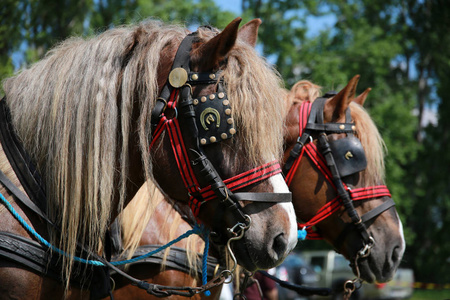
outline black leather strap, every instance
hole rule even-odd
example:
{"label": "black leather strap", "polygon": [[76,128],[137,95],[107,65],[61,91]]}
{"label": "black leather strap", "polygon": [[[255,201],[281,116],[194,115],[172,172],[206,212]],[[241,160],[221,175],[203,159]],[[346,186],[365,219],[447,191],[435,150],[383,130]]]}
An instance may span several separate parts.
{"label": "black leather strap", "polygon": [[[370,211],[361,216],[361,220],[363,224],[365,224],[370,220],[376,217],[385,211],[394,206],[395,206],[394,199],[390,198],[384,202],[379,206],[378,206]],[[344,228],[339,235],[335,240],[333,243],[334,247],[335,247],[337,252],[339,252],[340,248],[345,240],[346,236],[353,230],[355,229],[355,224],[353,223],[348,223]]]}
{"label": "black leather strap", "polygon": [[46,196],[43,183],[34,165],[14,132],[11,122],[11,118],[9,110],[6,104],[6,96],[0,102],[0,140],[3,150],[26,193],[35,204],[39,207],[41,211],[46,211]]}
{"label": "black leather strap", "polygon": [[[164,265],[169,268],[189,274],[190,271],[186,249],[173,246],[172,245],[164,263],[164,251],[156,253],[150,257],[128,264],[128,266],[145,264]],[[209,256],[207,258],[207,268],[208,278],[212,278],[217,273],[219,273],[225,269],[217,258]],[[137,248],[136,252],[133,254],[132,258],[135,258],[155,250],[162,246],[160,245],[145,245]],[[122,256],[117,256],[113,257],[112,261],[118,261],[123,259],[126,257],[126,253]],[[202,266],[202,255],[198,254],[197,257],[197,265]],[[197,276],[201,277],[203,271],[199,268]],[[114,274],[114,271],[110,273]]]}
{"label": "black leather strap", "polygon": [[59,273],[60,275],[60,270],[54,268],[54,264],[49,264],[51,257],[48,252],[48,248],[44,247],[40,244],[27,238],[12,233],[4,232],[0,232],[0,257],[16,262],[24,266],[29,268],[39,274],[46,274],[51,278],[60,280]]}
{"label": "black leather strap", "polygon": [[384,202],[380,205],[368,212],[361,216],[361,219],[364,223],[374,218],[382,213],[387,210],[394,206],[395,206],[394,200],[391,198],[390,198]]}
{"label": "black leather strap", "polygon": [[292,194],[290,193],[253,193],[246,192],[242,193],[235,193],[233,194],[236,200],[239,201],[265,202],[271,202],[275,203],[282,202],[291,202],[292,200]]}
{"label": "black leather strap", "polygon": [[0,181],[18,200],[38,215],[48,223],[56,228],[56,227],[52,221],[48,219],[44,212],[34,203],[17,187],[10,181],[4,173],[0,170]]}

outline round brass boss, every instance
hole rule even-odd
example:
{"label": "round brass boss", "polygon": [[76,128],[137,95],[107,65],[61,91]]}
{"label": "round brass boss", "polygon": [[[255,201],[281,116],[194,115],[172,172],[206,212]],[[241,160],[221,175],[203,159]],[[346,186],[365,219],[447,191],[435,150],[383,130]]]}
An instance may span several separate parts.
{"label": "round brass boss", "polygon": [[172,70],[169,75],[169,82],[173,88],[179,88],[181,87],[187,82],[188,76],[188,75],[185,69],[181,68],[176,68]]}

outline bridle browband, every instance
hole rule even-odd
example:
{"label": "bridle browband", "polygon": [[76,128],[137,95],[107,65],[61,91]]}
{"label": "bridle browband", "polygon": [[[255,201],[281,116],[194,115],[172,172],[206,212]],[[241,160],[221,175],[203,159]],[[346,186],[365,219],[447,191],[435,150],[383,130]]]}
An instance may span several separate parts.
{"label": "bridle browband", "polygon": [[[305,153],[322,173],[337,192],[338,196],[328,202],[318,211],[314,217],[305,223],[298,223],[299,229],[306,229],[308,232],[307,239],[322,239],[321,235],[313,230],[313,226],[335,213],[342,205],[352,221],[334,243],[337,251],[345,238],[344,235],[348,233],[348,228],[356,228],[362,238],[363,246],[359,254],[360,258],[368,256],[375,242],[367,231],[366,222],[376,217],[394,205],[390,192],[385,185],[373,186],[351,189],[345,184],[343,177],[363,171],[367,165],[364,150],[359,140],[354,135],[356,131],[355,123],[351,121],[350,106],[345,113],[345,123],[324,123],[323,110],[327,99],[333,97],[336,93],[328,93],[312,102],[306,101],[300,106],[299,117],[299,126],[300,132],[297,142],[291,151],[284,167],[284,172],[286,176],[286,181],[289,187],[301,160]],[[352,202],[354,201],[379,198],[385,196],[390,198],[379,206],[360,217]],[[342,133],[346,134],[345,138],[332,141],[328,140],[327,134]],[[313,134],[317,138],[318,147],[313,142]]]}
{"label": "bridle browband", "polygon": [[[204,146],[222,141],[233,137],[236,132],[231,114],[231,108],[223,83],[223,78],[220,71],[214,73],[190,72],[190,54],[192,47],[192,43],[198,39],[197,31],[186,36],[178,48],[167,82],[163,88],[152,112],[151,122],[152,126],[152,146],[165,129],[168,133],[177,165],[190,199],[189,204],[194,215],[197,219],[201,206],[208,201],[218,199],[221,206],[216,211],[216,216],[214,220],[213,231],[223,225],[222,219],[226,210],[230,211],[238,221],[236,229],[240,230],[248,228],[251,218],[244,213],[239,201],[278,202],[291,202],[291,193],[233,193],[238,190],[266,179],[282,172],[280,165],[276,160],[223,181],[203,150]],[[217,92],[194,99],[192,93],[192,85],[217,84]],[[232,237],[239,234],[232,229],[227,230]],[[187,149],[185,145],[187,138],[193,147]],[[167,109],[175,111],[171,115],[166,113]]]}

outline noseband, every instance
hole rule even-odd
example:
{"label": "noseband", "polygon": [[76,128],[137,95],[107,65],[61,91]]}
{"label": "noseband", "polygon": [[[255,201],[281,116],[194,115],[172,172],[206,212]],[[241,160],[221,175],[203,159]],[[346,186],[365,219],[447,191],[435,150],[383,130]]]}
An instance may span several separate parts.
{"label": "noseband", "polygon": [[[276,202],[288,202],[292,200],[291,193],[233,193],[233,192],[266,179],[282,172],[279,164],[276,160],[223,181],[203,150],[203,147],[231,138],[235,135],[234,121],[231,115],[231,109],[220,71],[214,73],[190,72],[190,54],[192,47],[192,43],[198,39],[197,31],[186,36],[178,48],[168,80],[162,90],[153,110],[151,119],[152,127],[152,146],[164,130],[168,131],[173,151],[177,165],[190,199],[189,204],[194,215],[197,219],[201,206],[208,201],[218,199],[221,205],[216,211],[216,216],[214,220],[213,229],[223,225],[224,211],[229,210],[239,222],[228,231],[231,236],[239,235],[237,231],[248,228],[251,218],[244,213],[239,201]],[[217,84],[217,92],[194,99],[192,93],[192,85]],[[176,111],[174,118],[165,113],[168,108]],[[185,144],[187,137],[192,148],[186,149]]]}
{"label": "noseband", "polygon": [[[364,257],[368,256],[375,242],[367,231],[366,223],[394,205],[390,192],[385,185],[372,186],[352,189],[347,186],[344,177],[363,171],[367,165],[364,150],[359,139],[354,136],[356,132],[355,124],[351,120],[350,106],[345,113],[345,123],[324,123],[323,112],[326,100],[336,93],[327,93],[324,97],[318,98],[312,103],[306,101],[300,106],[299,120],[300,134],[294,147],[284,167],[284,171],[286,175],[286,181],[289,187],[301,159],[305,152],[337,192],[338,196],[324,205],[313,218],[303,224],[298,224],[300,229],[306,229],[308,233],[307,238],[312,239],[322,239],[321,235],[313,230],[313,226],[330,216],[343,205],[351,220],[350,227],[345,228],[334,244],[338,251],[340,246],[349,230],[346,228],[356,228],[362,238],[363,247],[357,255]],[[353,201],[379,198],[385,196],[390,197],[387,201],[360,217],[353,204]],[[337,140],[328,140],[327,134],[344,133],[347,137]],[[318,148],[313,142],[313,134],[318,140]]]}

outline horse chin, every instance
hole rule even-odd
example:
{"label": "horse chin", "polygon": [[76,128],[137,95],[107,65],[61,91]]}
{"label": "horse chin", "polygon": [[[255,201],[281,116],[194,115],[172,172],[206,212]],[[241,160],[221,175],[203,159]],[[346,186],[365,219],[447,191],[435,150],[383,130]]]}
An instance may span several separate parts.
{"label": "horse chin", "polygon": [[[384,251],[378,251],[374,248],[371,253],[367,258],[363,258],[358,260],[358,266],[360,274],[360,278],[369,283],[384,283],[390,281],[394,276],[400,263],[403,251],[394,249],[394,254],[388,254]],[[353,273],[357,274],[356,266],[352,264]]]}
{"label": "horse chin", "polygon": [[237,260],[238,264],[247,270],[252,272],[261,269],[266,270],[274,267],[282,263],[282,262],[288,254],[284,255],[277,254],[276,251],[268,250],[266,246],[271,243],[262,243],[263,247],[255,247],[256,243],[255,243],[245,235],[243,239],[232,244],[232,250]]}

